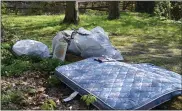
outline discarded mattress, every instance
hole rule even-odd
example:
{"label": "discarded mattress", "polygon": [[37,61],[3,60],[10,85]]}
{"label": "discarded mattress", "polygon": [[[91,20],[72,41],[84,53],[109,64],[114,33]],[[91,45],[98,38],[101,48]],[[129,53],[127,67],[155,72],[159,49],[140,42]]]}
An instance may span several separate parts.
{"label": "discarded mattress", "polygon": [[70,64],[62,66],[56,68],[55,74],[59,79],[81,95],[90,94],[94,95],[98,100],[92,104],[100,109],[108,109],[127,110],[125,109],[131,110],[138,109],[143,110],[150,109],[163,103],[171,99],[173,96],[182,95],[182,88],[181,75],[147,63],[137,64],[130,64],[122,62],[106,62],[100,63],[92,58],[87,59]]}

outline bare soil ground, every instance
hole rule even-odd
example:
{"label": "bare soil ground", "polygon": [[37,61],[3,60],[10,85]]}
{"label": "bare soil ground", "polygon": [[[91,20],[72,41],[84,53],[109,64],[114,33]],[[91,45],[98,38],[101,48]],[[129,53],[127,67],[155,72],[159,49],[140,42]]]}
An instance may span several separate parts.
{"label": "bare soil ground", "polygon": [[62,101],[65,98],[74,91],[61,82],[60,83],[59,85],[53,87],[48,85],[47,82],[48,77],[46,73],[41,73],[37,71],[33,72],[31,71],[27,71],[19,77],[2,77],[1,84],[2,89],[2,93],[10,91],[15,93],[19,93],[14,100],[15,101],[9,102],[5,105],[2,106],[2,109],[19,109],[26,110],[40,110],[42,105],[47,99],[51,99],[55,101],[56,103],[56,109],[59,110],[70,110],[70,109],[74,110],[83,109],[81,110],[92,109],[97,109],[93,106],[87,107],[84,102],[80,100],[80,96],[79,95],[71,101],[66,103]]}

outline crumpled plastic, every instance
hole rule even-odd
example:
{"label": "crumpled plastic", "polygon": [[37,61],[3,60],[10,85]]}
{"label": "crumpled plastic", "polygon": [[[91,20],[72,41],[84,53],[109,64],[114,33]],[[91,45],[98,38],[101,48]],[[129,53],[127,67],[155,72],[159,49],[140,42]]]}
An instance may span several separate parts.
{"label": "crumpled plastic", "polygon": [[119,60],[123,60],[123,58],[119,50],[116,49],[110,42],[108,35],[104,32],[103,28],[99,27],[97,27],[89,31],[81,27],[82,28],[79,28],[77,32],[71,40],[70,44],[68,48],[68,51],[75,53],[76,55],[80,55],[84,58],[95,57],[100,57],[104,55],[109,57],[113,59]]}
{"label": "crumpled plastic", "polygon": [[33,40],[27,39],[26,40],[22,40],[18,41],[13,45],[12,49],[15,53],[16,54],[20,56],[23,55],[29,55],[38,56],[42,58],[45,58],[50,57],[50,53],[48,47],[44,44],[41,42]]}

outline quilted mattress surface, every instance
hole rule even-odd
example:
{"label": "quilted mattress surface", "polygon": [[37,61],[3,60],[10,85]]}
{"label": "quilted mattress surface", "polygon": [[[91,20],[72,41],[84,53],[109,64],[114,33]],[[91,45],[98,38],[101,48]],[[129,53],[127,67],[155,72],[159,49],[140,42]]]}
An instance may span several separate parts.
{"label": "quilted mattress surface", "polygon": [[90,94],[94,95],[98,99],[92,104],[100,109],[114,109],[123,110],[127,109],[131,110],[136,109],[150,109],[170,99],[174,96],[178,95],[182,95],[182,76],[174,72],[149,64],[145,63],[139,64],[132,64],[121,62],[106,62],[100,63],[93,58],[89,58],[84,60],[62,66],[56,68],[55,74],[59,79],[81,95]]}

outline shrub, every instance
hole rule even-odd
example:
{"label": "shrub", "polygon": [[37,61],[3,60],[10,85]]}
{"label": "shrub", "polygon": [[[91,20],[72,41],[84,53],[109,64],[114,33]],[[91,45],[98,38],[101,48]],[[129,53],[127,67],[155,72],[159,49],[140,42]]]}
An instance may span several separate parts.
{"label": "shrub", "polygon": [[3,2],[1,4],[2,9],[1,7],[1,13],[3,14],[7,13],[7,7],[6,9],[7,4]]}
{"label": "shrub", "polygon": [[161,2],[156,2],[155,12],[154,12],[157,16],[162,17],[162,16],[168,18],[168,20],[171,16],[170,15],[171,4],[170,1],[159,1]]}
{"label": "shrub", "polygon": [[155,7],[155,11],[154,12],[157,16],[162,17],[164,17],[168,19],[172,19],[179,20],[182,16],[181,17],[182,9],[182,3],[177,1],[173,2],[167,1],[162,1],[158,2],[157,0]]}

